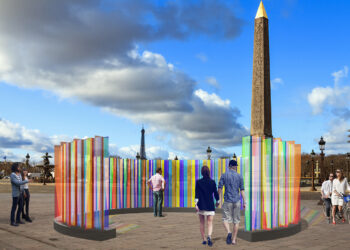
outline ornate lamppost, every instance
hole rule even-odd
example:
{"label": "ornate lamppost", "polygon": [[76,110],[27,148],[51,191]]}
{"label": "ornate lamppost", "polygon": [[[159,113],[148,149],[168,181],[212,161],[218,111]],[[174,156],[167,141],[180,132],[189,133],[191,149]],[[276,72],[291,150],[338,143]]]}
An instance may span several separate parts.
{"label": "ornate lamppost", "polygon": [[140,159],[140,155],[138,151],[137,153],[136,158],[138,161]]}
{"label": "ornate lamppost", "polygon": [[206,152],[207,152],[208,161],[209,160],[211,159],[211,155],[212,151],[209,145]]}
{"label": "ornate lamppost", "polygon": [[321,158],[321,162],[320,167],[321,171],[320,172],[321,174],[319,176],[319,183],[321,183],[320,179],[324,179],[326,175],[324,165],[324,157],[325,155],[323,151],[325,150],[325,146],[326,142],[324,140],[322,136],[321,136],[320,140],[318,144],[319,144],[319,148],[321,152],[320,154]]}
{"label": "ornate lamppost", "polygon": [[29,167],[29,162],[30,156],[28,152],[25,158],[26,158],[25,164],[27,169],[27,172]]}
{"label": "ornate lamppost", "polygon": [[317,191],[314,185],[314,178],[315,172],[314,174],[315,163],[315,159],[314,159],[316,154],[315,153],[313,149],[311,153],[312,161],[312,176],[311,174],[312,180],[312,185],[310,189],[310,191]]}

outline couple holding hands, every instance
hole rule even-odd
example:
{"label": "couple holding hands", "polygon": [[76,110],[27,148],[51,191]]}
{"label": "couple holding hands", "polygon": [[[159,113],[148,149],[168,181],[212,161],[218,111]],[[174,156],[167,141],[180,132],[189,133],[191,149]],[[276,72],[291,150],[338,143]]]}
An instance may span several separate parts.
{"label": "couple holding hands", "polygon": [[[200,225],[200,230],[203,241],[202,244],[205,245],[212,246],[213,244],[211,236],[213,229],[213,218],[215,214],[215,209],[213,197],[214,196],[216,200],[216,207],[218,207],[222,198],[222,190],[225,186],[224,202],[222,208],[222,215],[223,223],[227,233],[226,243],[235,245],[238,241],[236,240],[240,219],[240,194],[242,195],[243,201],[243,208],[245,208],[245,200],[243,178],[241,174],[237,173],[237,163],[234,159],[229,162],[229,170],[223,174],[220,179],[218,188],[217,190],[215,181],[210,178],[210,172],[208,166],[203,166],[201,170],[202,178],[196,181],[195,190],[195,199],[197,214],[199,215]],[[163,191],[165,188],[165,181],[162,175],[162,169],[157,167],[156,173],[146,182],[153,191],[153,200],[154,216],[163,217],[162,213]],[[205,238],[205,217],[207,217],[208,236]],[[233,223],[233,233],[232,235],[229,223]]]}
{"label": "couple holding hands", "polygon": [[[216,207],[218,207],[222,198],[222,188],[225,187],[224,202],[222,206],[222,220],[227,233],[226,243],[235,245],[237,242],[237,235],[240,219],[240,194],[242,195],[243,201],[243,208],[245,208],[245,200],[243,178],[241,174],[237,173],[237,163],[234,159],[229,162],[229,170],[223,174],[222,173],[217,190],[215,181],[210,178],[210,172],[208,166],[203,166],[201,170],[202,178],[196,181],[195,192],[195,198],[197,214],[199,215],[200,225],[200,230],[203,240],[202,244],[205,245],[212,246],[213,244],[211,236],[213,229],[213,218],[215,214],[215,209],[213,197],[214,195],[216,202]],[[208,235],[206,239],[205,235],[205,217],[207,217],[207,225]],[[230,223],[233,223],[233,235],[231,232]]]}

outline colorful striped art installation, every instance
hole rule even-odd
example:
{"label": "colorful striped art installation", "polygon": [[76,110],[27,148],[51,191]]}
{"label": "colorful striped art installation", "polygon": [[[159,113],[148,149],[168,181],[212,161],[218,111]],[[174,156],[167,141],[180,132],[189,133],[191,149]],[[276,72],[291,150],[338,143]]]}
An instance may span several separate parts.
{"label": "colorful striped art installation", "polygon": [[[97,137],[82,140],[77,139],[72,142],[64,142],[55,147],[55,176],[56,180],[55,203],[55,216],[56,220],[69,226],[76,226],[88,229],[106,229],[109,225],[109,210],[128,208],[145,208],[153,206],[152,193],[146,182],[155,173],[157,168],[161,167],[166,183],[164,194],[164,207],[174,207],[178,208],[195,207],[194,199],[195,193],[195,180],[202,178],[200,173],[202,165],[207,165],[210,169],[212,179],[218,184],[220,177],[228,168],[229,159],[201,160],[145,160],[123,159],[108,156],[108,137]],[[237,158],[238,164],[241,158]],[[240,172],[240,166],[237,171]]]}
{"label": "colorful striped art installation", "polygon": [[[207,165],[210,169],[211,177],[218,184],[220,177],[228,168],[229,159],[201,160],[144,160],[122,159],[109,156],[108,145],[108,137],[102,137],[96,136],[95,138],[81,139],[76,139],[72,142],[62,142],[60,146],[55,146],[55,177],[56,181],[55,200],[55,220],[63,224],[87,229],[95,229],[104,230],[109,228],[109,210],[132,208],[147,208],[153,206],[152,193],[146,182],[155,173],[157,168],[161,167],[166,183],[164,194],[164,207],[172,207],[179,208],[194,207],[195,181],[201,178],[200,170],[203,165]],[[250,231],[287,226],[292,223],[298,223],[300,218],[300,196],[299,192],[300,172],[300,153],[301,147],[291,142],[284,142],[279,139],[252,137],[243,137],[243,156],[237,158],[238,166],[238,172],[243,174],[247,204],[245,212],[245,230]]]}
{"label": "colorful striped art installation", "polygon": [[277,138],[268,138],[252,136],[243,137],[242,160],[242,171],[245,187],[245,192],[247,203],[245,211],[245,231],[265,230],[269,230],[280,227],[286,227],[291,224],[298,224],[300,220],[300,188],[301,154],[301,145],[295,143],[291,141],[287,142]]}
{"label": "colorful striped art installation", "polygon": [[69,226],[75,226],[90,229],[104,229],[109,227],[109,218],[108,213],[110,205],[110,182],[108,142],[108,137],[96,137],[83,140],[77,139],[69,143],[64,142],[60,145],[55,147],[55,219]]}

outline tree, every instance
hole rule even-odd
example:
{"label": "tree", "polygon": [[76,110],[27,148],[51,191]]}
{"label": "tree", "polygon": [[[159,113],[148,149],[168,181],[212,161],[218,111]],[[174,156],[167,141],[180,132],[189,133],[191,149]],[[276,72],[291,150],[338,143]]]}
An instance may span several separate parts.
{"label": "tree", "polygon": [[42,155],[43,161],[43,165],[40,166],[43,170],[42,174],[43,178],[43,185],[46,185],[47,178],[52,177],[52,175],[51,173],[54,167],[54,165],[50,165],[49,157],[50,158],[52,158],[53,157],[49,155],[47,151],[43,157]]}

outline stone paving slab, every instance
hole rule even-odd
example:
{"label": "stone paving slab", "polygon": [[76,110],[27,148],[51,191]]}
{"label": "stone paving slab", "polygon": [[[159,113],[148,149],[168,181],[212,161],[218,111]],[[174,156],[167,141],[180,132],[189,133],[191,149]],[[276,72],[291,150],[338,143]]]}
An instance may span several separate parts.
{"label": "stone paving slab", "polygon": [[[18,227],[10,227],[9,222],[11,199],[10,194],[0,193],[0,249],[121,249],[203,249],[209,247],[201,245],[198,216],[194,213],[166,213],[164,218],[153,217],[152,213],[128,214],[118,215],[112,219],[121,224],[134,224],[140,226],[117,236],[117,238],[102,242],[80,239],[62,235],[53,230],[54,205],[53,194],[43,194],[35,193],[31,195],[31,215],[33,218],[33,223],[27,223]],[[312,226],[306,228],[302,232],[292,236],[276,240],[260,242],[249,242],[238,239],[238,246],[227,246],[225,242],[226,235],[221,220],[221,214],[217,214],[214,219],[214,228],[213,237],[214,245],[213,249],[281,249],[285,250],[290,249],[324,249],[337,248],[346,249],[350,244],[350,224],[328,225],[324,220]],[[316,205],[317,201],[302,201],[302,205],[312,209],[316,209],[320,210],[321,206]]]}

